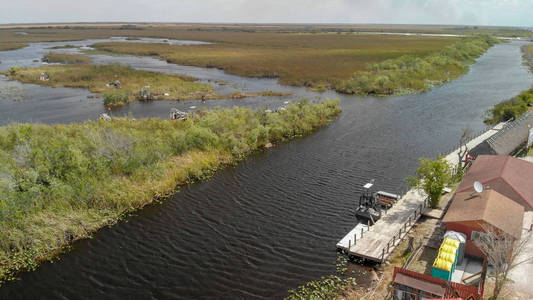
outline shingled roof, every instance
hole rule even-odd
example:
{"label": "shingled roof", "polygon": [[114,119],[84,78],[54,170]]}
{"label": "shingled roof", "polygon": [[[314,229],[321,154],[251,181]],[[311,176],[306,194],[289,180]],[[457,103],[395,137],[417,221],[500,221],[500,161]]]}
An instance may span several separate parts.
{"label": "shingled roof", "polygon": [[509,234],[518,239],[521,237],[522,223],[524,212],[524,207],[512,200],[494,190],[489,189],[481,193],[463,192],[456,194],[446,214],[443,219],[444,223],[455,222],[483,221]]}
{"label": "shingled roof", "polygon": [[516,120],[508,123],[498,132],[472,149],[469,154],[475,157],[479,155],[508,155],[512,153],[524,143],[527,141],[530,128],[533,128],[533,112],[526,112],[523,116]]}
{"label": "shingled roof", "polygon": [[533,163],[523,160],[507,156],[487,155],[479,155],[476,159],[463,178],[457,192],[472,191],[474,182],[478,181],[489,188],[498,192],[520,204],[528,211],[533,211]]}

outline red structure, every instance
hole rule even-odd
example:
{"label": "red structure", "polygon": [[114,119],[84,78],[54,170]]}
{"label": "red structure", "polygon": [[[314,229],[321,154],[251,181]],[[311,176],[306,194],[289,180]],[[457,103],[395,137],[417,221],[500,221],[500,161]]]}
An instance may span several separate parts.
{"label": "red structure", "polygon": [[397,267],[395,267],[393,275],[392,287],[393,289],[393,299],[404,300],[404,299],[413,300],[433,298],[442,299],[453,299],[474,300],[478,300],[482,299],[483,293],[483,282],[479,282],[479,288],[475,286],[469,286],[449,281]]}
{"label": "red structure", "polygon": [[446,230],[451,230],[463,233],[467,236],[465,252],[468,255],[483,258],[483,253],[475,246],[475,240],[481,236],[485,231],[483,227],[491,226],[495,230],[504,232],[512,236],[517,239],[521,237],[522,224],[524,213],[524,207],[512,200],[494,190],[486,190],[481,193],[463,192],[457,192],[443,220],[446,226]]}

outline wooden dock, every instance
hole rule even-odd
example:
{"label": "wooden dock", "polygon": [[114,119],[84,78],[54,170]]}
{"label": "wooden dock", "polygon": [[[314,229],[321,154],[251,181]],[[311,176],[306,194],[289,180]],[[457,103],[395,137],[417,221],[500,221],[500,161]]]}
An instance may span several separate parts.
{"label": "wooden dock", "polygon": [[[423,192],[411,189],[387,211],[374,225],[370,226],[360,223],[356,226],[336,244],[337,249],[346,253],[350,256],[364,259],[380,263],[384,262],[405,237],[423,213],[426,212],[427,204],[427,197]],[[502,122],[493,128],[477,136],[467,143],[469,149],[471,149],[496,133],[503,126]],[[447,155],[445,158],[453,167],[458,164],[458,148]]]}
{"label": "wooden dock", "polygon": [[337,248],[343,251],[349,255],[381,263],[385,261],[392,252],[402,240],[419,218],[426,207],[426,196],[414,190],[410,190],[406,195],[401,198],[395,205],[372,226],[368,226],[364,224],[359,224],[353,229],[337,244]]}

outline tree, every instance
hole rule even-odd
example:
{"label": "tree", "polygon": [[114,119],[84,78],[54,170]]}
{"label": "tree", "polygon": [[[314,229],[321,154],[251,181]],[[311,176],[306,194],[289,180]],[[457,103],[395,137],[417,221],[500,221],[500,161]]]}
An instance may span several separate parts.
{"label": "tree", "polygon": [[483,230],[485,231],[475,243],[478,248],[486,257],[488,264],[493,267],[493,274],[495,281],[493,293],[491,299],[498,299],[499,295],[507,281],[507,278],[510,272],[519,265],[533,261],[533,253],[528,253],[524,252],[531,236],[529,233],[521,239],[517,239],[508,234],[498,230],[495,230],[492,226],[482,225]]}
{"label": "tree", "polygon": [[409,185],[413,188],[423,189],[428,195],[429,199],[429,203],[432,208],[437,208],[439,204],[444,187],[452,181],[452,175],[450,170],[450,166],[443,156],[440,156],[437,160],[433,161],[431,159],[421,158],[420,160],[420,164],[416,172],[416,177],[411,176],[409,179]]}
{"label": "tree", "polygon": [[458,159],[458,164],[457,168],[458,172],[461,172],[466,168],[467,164],[467,157],[469,150],[467,144],[469,140],[469,138],[471,134],[471,130],[469,129],[464,129],[460,138],[459,144]]}

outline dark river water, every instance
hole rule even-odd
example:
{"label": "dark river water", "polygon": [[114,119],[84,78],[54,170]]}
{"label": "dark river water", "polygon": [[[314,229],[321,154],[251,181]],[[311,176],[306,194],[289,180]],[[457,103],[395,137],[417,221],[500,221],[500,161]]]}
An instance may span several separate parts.
{"label": "dark river water", "polygon": [[[340,98],[343,112],[335,122],[314,134],[251,156],[237,166],[223,170],[207,181],[186,186],[161,204],[148,207],[116,225],[99,231],[93,238],[75,243],[72,250],[53,263],[43,263],[36,271],[21,274],[20,279],[0,287],[0,299],[276,299],[286,297],[288,289],[331,273],[335,270],[335,243],[355,225],[354,206],[362,185],[371,178],[375,178],[377,188],[391,192],[400,192],[405,189],[405,178],[414,172],[420,156],[431,157],[448,150],[457,143],[461,132],[465,127],[476,131],[484,128],[482,114],[493,105],[532,86],[533,78],[522,64],[519,41],[495,46],[479,59],[468,74],[457,80],[426,93],[392,98],[363,98],[339,95],[333,92],[314,93],[301,88],[281,86],[275,80],[243,78],[226,74],[219,70],[171,65],[151,58],[94,56],[96,63],[120,62],[138,68],[163,72],[187,74],[214,85],[217,92],[273,90],[294,92],[293,96],[285,97],[208,101],[207,107],[240,105],[258,108],[279,106],[284,102],[307,96],[313,101],[326,98]],[[34,99],[16,101],[0,100],[0,115],[3,124],[16,121],[55,123],[94,119],[103,108],[99,99],[87,99],[88,92],[76,89],[46,88],[4,81],[0,83],[18,85]],[[189,108],[202,105],[198,101],[176,102],[137,103],[112,112],[116,115],[131,114],[136,117],[155,116],[167,117],[169,107]],[[213,80],[225,80],[234,84],[222,86],[215,84]],[[34,104],[41,102],[43,107],[35,109]]]}

